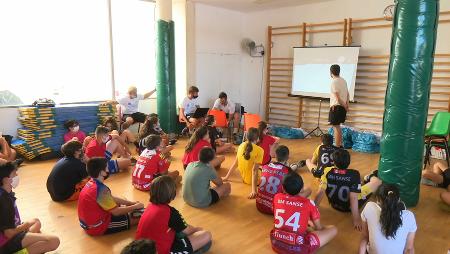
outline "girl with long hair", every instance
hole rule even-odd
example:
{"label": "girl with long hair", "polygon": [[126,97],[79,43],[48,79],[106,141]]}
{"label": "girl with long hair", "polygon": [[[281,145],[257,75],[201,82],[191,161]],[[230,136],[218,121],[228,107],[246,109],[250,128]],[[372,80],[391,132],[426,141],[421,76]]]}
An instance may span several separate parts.
{"label": "girl with long hair", "polygon": [[414,253],[414,238],[417,227],[414,215],[411,211],[407,210],[405,204],[401,201],[398,188],[394,185],[386,184],[382,184],[378,189],[376,193],[377,202],[368,202],[362,212],[361,217],[363,222],[362,229],[362,237],[360,245],[359,253],[363,254],[367,253],[372,254],[397,253]]}
{"label": "girl with long hair", "polygon": [[[185,169],[189,163],[199,161],[199,154],[201,149],[205,147],[211,147],[210,139],[207,127],[203,126],[195,131],[188,142],[185,148],[185,153],[182,161]],[[220,167],[221,163],[225,160],[225,156],[216,156],[210,163],[211,166],[215,168]]]}
{"label": "girl with long hair", "polygon": [[262,121],[258,123],[258,130],[259,140],[258,144],[264,151],[263,161],[262,164],[265,165],[269,163],[270,163],[271,159],[276,156],[274,151],[278,148],[279,138],[268,135],[268,131],[269,131],[267,123],[263,121]]}
{"label": "girl with long hair", "polygon": [[255,199],[257,192],[256,190],[258,178],[258,171],[261,164],[263,160],[264,150],[256,144],[259,142],[259,136],[258,129],[254,128],[249,128],[247,135],[247,141],[242,143],[239,147],[237,153],[235,160],[224,179],[226,182],[237,167],[240,171],[243,182],[252,186],[252,190],[248,197],[250,199]]}
{"label": "girl with long hair", "polygon": [[169,140],[169,138],[167,134],[162,130],[159,123],[159,119],[157,114],[150,114],[148,118],[147,118],[139,132],[139,149],[140,153],[145,149],[145,145],[143,144],[143,140],[148,136],[153,134],[154,135],[158,135],[161,137],[162,141],[161,152],[166,155],[170,157],[170,151],[171,151],[175,148],[171,145],[177,141],[175,140]]}
{"label": "girl with long hair", "polygon": [[206,126],[208,130],[210,138],[210,142],[212,147],[215,151],[216,154],[221,154],[229,152],[234,152],[234,148],[232,144],[230,143],[226,143],[221,140],[222,136],[219,132],[215,126],[215,117],[212,115],[208,115],[205,119],[204,126]]}

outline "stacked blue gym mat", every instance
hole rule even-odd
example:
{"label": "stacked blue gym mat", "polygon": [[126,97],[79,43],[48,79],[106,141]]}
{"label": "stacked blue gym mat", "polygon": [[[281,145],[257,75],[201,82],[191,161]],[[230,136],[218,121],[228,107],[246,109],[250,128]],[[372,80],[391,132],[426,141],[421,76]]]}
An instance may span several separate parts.
{"label": "stacked blue gym mat", "polygon": [[[355,129],[347,127],[342,127],[343,137],[343,142],[344,148],[353,150],[358,152],[369,153],[378,153],[380,150],[380,138],[375,133],[364,131],[355,130]],[[328,130],[329,134],[333,135],[333,129],[331,128]]]}
{"label": "stacked blue gym mat", "polygon": [[64,142],[63,136],[67,131],[63,125],[67,120],[74,119],[80,123],[80,129],[88,135],[93,133],[98,125],[102,123],[105,118],[115,116],[115,107],[111,105],[85,104],[72,104],[53,107],[23,107],[19,108],[20,115],[19,120],[23,127],[18,129],[18,135],[19,139],[13,141],[12,146],[24,157],[29,160],[33,159],[44,154],[54,152],[59,152],[61,146]]}

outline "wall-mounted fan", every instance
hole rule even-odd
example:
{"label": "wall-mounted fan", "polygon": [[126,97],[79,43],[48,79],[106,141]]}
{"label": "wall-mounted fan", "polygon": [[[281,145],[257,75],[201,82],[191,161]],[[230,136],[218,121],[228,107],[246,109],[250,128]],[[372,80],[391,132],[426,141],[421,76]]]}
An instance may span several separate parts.
{"label": "wall-mounted fan", "polygon": [[251,57],[263,57],[265,52],[264,51],[264,46],[261,44],[257,45],[253,40],[246,38],[247,39],[243,39],[241,43],[241,46],[244,51],[248,52]]}

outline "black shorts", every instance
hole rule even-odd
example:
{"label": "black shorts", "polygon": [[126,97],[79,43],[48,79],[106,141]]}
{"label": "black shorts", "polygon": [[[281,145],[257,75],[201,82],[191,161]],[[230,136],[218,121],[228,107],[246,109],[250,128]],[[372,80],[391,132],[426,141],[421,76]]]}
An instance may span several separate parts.
{"label": "black shorts", "polygon": [[14,253],[23,249],[22,244],[22,242],[26,234],[26,232],[22,232],[16,235],[11,239],[2,247],[0,247],[0,253]]}
{"label": "black shorts", "polygon": [[343,106],[339,105],[334,105],[336,106],[331,107],[329,113],[329,118],[328,120],[331,125],[339,125],[345,122],[346,118],[347,111],[346,110]]}
{"label": "black shorts", "polygon": [[220,198],[218,194],[214,189],[210,189],[211,195],[212,197],[210,205],[212,205],[216,203],[220,200]]}
{"label": "black shorts", "polygon": [[447,188],[450,184],[450,168],[446,169],[443,173],[442,171],[443,180],[443,183],[438,186],[446,189],[447,189]]}
{"label": "black shorts", "polygon": [[123,119],[124,121],[127,117],[131,117],[136,124],[136,122],[139,123],[144,123],[147,117],[147,115],[143,113],[139,112],[134,112],[136,113],[128,114],[123,114]]}
{"label": "black shorts", "polygon": [[130,219],[128,215],[124,215],[116,216],[112,215],[111,220],[109,224],[107,229],[104,234],[112,234],[128,230],[130,229]]}
{"label": "black shorts", "polygon": [[190,254],[194,252],[193,249],[193,248],[187,236],[180,237],[182,238],[175,237],[174,241],[172,244],[170,254],[177,254],[181,253],[186,254]]}

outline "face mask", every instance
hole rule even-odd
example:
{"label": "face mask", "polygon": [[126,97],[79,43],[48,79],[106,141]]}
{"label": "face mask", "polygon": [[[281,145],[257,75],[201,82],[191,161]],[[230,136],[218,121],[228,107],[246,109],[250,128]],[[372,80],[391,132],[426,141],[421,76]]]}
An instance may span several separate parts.
{"label": "face mask", "polygon": [[13,189],[17,188],[19,184],[19,176],[16,176],[12,178],[12,180],[11,184]]}
{"label": "face mask", "polygon": [[198,98],[198,95],[192,97],[195,99]]}
{"label": "face mask", "polygon": [[72,132],[78,132],[79,130],[79,126],[76,126],[72,128]]}
{"label": "face mask", "polygon": [[105,136],[107,137],[102,138],[102,142],[106,144],[109,140],[109,136]]}

